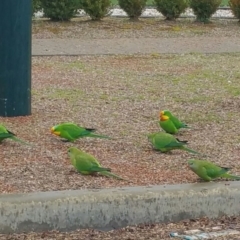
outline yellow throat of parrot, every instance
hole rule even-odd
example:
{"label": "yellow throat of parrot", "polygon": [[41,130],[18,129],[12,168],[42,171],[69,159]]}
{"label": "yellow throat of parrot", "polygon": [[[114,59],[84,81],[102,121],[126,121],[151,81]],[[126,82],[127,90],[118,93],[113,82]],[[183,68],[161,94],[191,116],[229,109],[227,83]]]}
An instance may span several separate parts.
{"label": "yellow throat of parrot", "polygon": [[55,128],[53,126],[50,130],[52,134],[59,136],[60,136],[60,132],[56,131],[55,132]]}
{"label": "yellow throat of parrot", "polygon": [[160,113],[160,121],[165,121],[169,120],[169,117],[166,115]]}

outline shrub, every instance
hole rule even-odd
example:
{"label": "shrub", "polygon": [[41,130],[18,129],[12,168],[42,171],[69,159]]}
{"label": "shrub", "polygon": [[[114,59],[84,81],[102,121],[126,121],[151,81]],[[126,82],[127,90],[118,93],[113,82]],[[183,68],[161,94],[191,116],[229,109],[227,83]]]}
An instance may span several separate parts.
{"label": "shrub", "polygon": [[184,12],[189,5],[189,0],[155,0],[156,7],[157,11],[158,11],[163,14],[166,18],[166,20],[174,20],[180,16],[180,14]]}
{"label": "shrub", "polygon": [[145,8],[147,0],[118,0],[119,5],[127,14],[129,16],[130,20],[138,20],[142,13]]}
{"label": "shrub", "polygon": [[191,0],[190,5],[193,11],[196,16],[196,21],[207,23],[212,15],[213,14],[215,13],[217,9],[220,5],[221,4],[221,0]]}
{"label": "shrub", "polygon": [[231,10],[234,16],[239,19],[240,22],[240,0],[230,0],[229,3]]}
{"label": "shrub", "polygon": [[104,17],[109,14],[111,4],[111,0],[81,0],[81,6],[84,11],[90,16],[92,20],[100,20]]}
{"label": "shrub", "polygon": [[79,4],[77,0],[41,0],[44,16],[49,18],[54,21],[66,21],[71,19],[76,14]]}
{"label": "shrub", "polygon": [[41,10],[41,0],[32,0],[32,15],[35,15],[33,14]]}

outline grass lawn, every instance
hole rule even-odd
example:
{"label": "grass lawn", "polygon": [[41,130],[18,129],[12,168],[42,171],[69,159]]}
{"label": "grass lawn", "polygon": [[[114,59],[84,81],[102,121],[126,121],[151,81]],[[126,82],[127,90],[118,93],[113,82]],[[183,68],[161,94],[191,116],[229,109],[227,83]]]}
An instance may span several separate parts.
{"label": "grass lawn", "polygon": [[[177,137],[182,140],[188,140],[190,148],[208,155],[210,160],[220,165],[231,168],[233,173],[240,174],[239,146],[240,142],[240,135],[236,132],[240,122],[240,77],[239,68],[236,63],[240,62],[240,54],[186,54],[178,55],[153,53],[144,55],[94,56],[64,57],[33,57],[32,100],[32,115],[27,117],[11,118],[0,118],[1,122],[23,139],[34,144],[33,148],[8,140],[1,144],[0,158],[1,192],[22,192],[90,188],[101,188],[132,185],[167,184],[193,182],[199,181],[198,177],[188,169],[186,161],[191,158],[200,158],[189,153],[177,150],[165,155],[154,151],[148,142],[146,134],[159,131],[158,121],[159,111],[163,109],[169,109],[181,119],[192,127],[188,130],[182,130]],[[73,170],[66,151],[71,146],[75,146],[96,156],[102,165],[111,168],[113,173],[133,181],[130,183],[104,177],[82,176]],[[74,143],[64,143],[56,136],[50,135],[50,127],[58,123],[67,121],[71,121],[86,127],[98,129],[96,133],[112,136],[112,140],[87,138],[79,140]]]}

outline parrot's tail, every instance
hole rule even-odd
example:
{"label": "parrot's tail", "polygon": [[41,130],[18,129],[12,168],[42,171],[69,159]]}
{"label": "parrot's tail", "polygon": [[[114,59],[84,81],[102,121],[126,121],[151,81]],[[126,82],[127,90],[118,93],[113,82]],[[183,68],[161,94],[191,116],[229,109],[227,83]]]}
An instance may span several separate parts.
{"label": "parrot's tail", "polygon": [[231,175],[231,174],[226,173],[222,175],[221,176],[221,177],[226,178],[238,180],[240,180],[240,176]]}
{"label": "parrot's tail", "polygon": [[19,142],[26,145],[31,146],[33,145],[31,144],[26,142],[14,136],[12,136],[11,139],[17,142]]}
{"label": "parrot's tail", "polygon": [[117,175],[107,171],[102,171],[100,172],[99,173],[99,174],[105,176],[115,178],[115,179],[129,181]]}
{"label": "parrot's tail", "polygon": [[88,136],[88,137],[99,138],[111,139],[111,137],[103,135],[91,134],[89,135]]}
{"label": "parrot's tail", "polygon": [[195,154],[202,155],[204,155],[200,153],[189,148],[185,146],[182,146],[182,150],[183,149],[189,152]]}
{"label": "parrot's tail", "polygon": [[96,131],[96,129],[90,128],[85,128],[86,130],[92,132]]}

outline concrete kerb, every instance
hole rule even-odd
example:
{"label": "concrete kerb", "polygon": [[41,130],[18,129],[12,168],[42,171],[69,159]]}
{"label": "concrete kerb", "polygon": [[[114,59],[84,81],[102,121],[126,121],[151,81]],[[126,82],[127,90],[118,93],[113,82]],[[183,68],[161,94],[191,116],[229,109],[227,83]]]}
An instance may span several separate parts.
{"label": "concrete kerb", "polygon": [[73,190],[19,194],[10,194],[0,195],[0,233],[6,233],[53,230],[68,231],[80,228],[91,228],[105,230],[109,230],[123,227],[129,225],[148,223],[176,222],[185,219],[192,219],[206,216],[212,218],[218,217],[223,215],[232,216],[236,216],[240,214],[240,182],[232,182],[231,181],[218,183],[204,183],[139,187],[129,187],[109,189],[87,190]]}

